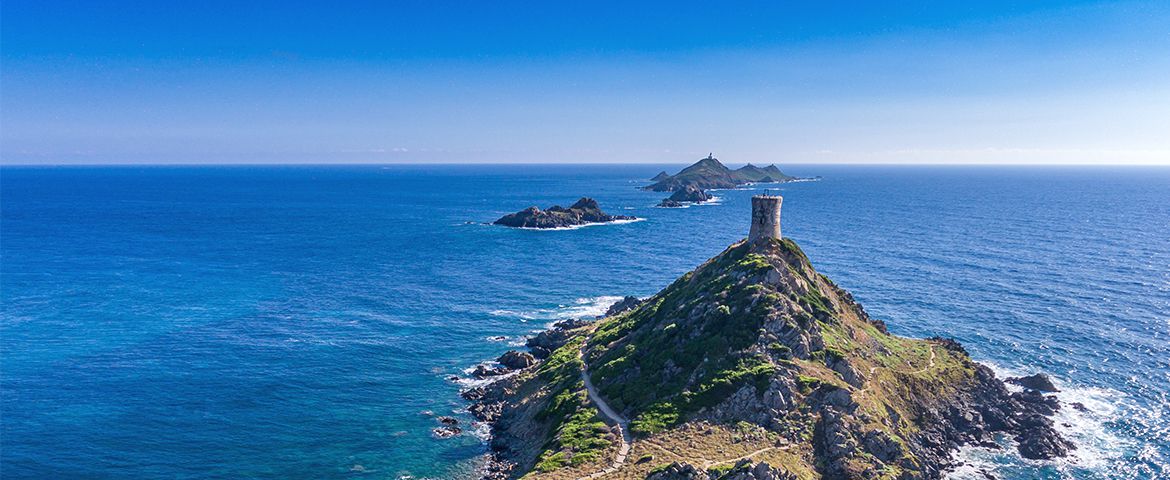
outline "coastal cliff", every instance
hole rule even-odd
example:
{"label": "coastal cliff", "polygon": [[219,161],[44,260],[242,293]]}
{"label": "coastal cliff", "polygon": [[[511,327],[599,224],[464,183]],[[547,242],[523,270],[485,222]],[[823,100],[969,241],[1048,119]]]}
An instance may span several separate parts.
{"label": "coastal cliff", "polygon": [[853,478],[938,479],[952,465],[951,454],[963,444],[998,448],[995,433],[1012,438],[1022,457],[1037,459],[1065,456],[1073,446],[1054,431],[1051,416],[1060,404],[1036,390],[1011,393],[989,368],[973,361],[959,343],[944,338],[912,339],[889,334],[883,322],[871,319],[853,297],[817,271],[793,240],[766,236],[738,242],[648,299],[597,321],[565,322],[529,342],[540,361],[490,385],[465,392],[475,416],[492,424],[493,459],[484,478],[584,478],[604,473],[608,478],[699,479],[844,479]]}

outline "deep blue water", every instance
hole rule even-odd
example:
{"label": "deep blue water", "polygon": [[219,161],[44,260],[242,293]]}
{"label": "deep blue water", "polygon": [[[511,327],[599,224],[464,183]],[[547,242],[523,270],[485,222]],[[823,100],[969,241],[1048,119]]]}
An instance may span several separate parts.
{"label": "deep blue water", "polygon": [[[463,407],[448,376],[509,349],[508,343],[559,318],[598,312],[609,295],[649,295],[746,234],[751,190],[720,191],[721,204],[679,209],[650,208],[664,195],[634,189],[663,166],[598,166],[85,167],[0,169],[0,388],[0,470],[4,478],[459,478],[471,470],[484,447],[476,435],[438,441],[429,434],[436,421],[420,412],[450,413]],[[1039,464],[985,451],[964,452],[964,459],[995,467],[1001,478],[1166,478],[1170,470],[1170,168],[889,167],[791,166],[790,174],[824,176],[824,181],[784,185],[783,231],[802,245],[819,270],[853,292],[870,313],[904,336],[955,336],[977,358],[1005,373],[1047,371],[1057,379],[1065,400],[1085,402],[1092,413],[1062,412],[1059,423],[1081,446],[1074,460]],[[642,222],[559,231],[524,231],[478,224],[530,205],[569,204],[582,195],[594,196],[608,212],[645,216]]]}

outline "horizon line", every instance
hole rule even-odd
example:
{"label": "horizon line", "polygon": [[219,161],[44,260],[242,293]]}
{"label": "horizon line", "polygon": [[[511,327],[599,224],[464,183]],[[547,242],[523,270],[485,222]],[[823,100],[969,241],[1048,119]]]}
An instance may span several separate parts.
{"label": "horizon line", "polygon": [[[206,167],[229,166],[432,166],[484,166],[539,165],[543,166],[558,165],[607,166],[634,165],[690,165],[695,162],[231,162],[197,163],[184,162],[136,163],[121,162],[105,163],[7,163],[0,161],[0,167],[42,167],[49,168],[72,167]],[[1066,163],[1038,162],[905,162],[799,162],[785,163],[782,165],[803,166],[929,166],[936,167],[959,166],[973,166],[1002,167],[1009,166],[1032,167],[1170,167],[1170,159],[1164,163],[1112,162],[1090,163],[1086,162]],[[761,162],[726,162],[731,165],[748,164],[783,166],[775,161],[765,164]]]}

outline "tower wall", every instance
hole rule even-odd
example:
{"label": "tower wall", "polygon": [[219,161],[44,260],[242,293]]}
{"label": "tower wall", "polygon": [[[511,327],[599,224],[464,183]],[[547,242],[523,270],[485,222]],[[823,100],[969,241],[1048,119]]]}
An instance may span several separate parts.
{"label": "tower wall", "polygon": [[783,198],[779,196],[763,195],[752,196],[752,216],[749,241],[755,241],[762,238],[781,239],[781,206]]}

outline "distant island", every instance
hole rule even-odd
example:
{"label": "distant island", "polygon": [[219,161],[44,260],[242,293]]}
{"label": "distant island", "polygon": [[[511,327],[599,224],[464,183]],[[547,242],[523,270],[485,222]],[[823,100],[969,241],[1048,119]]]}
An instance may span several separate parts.
{"label": "distant island", "polygon": [[518,212],[501,217],[493,224],[519,228],[547,229],[562,228],[619,221],[638,220],[635,216],[610,215],[602,211],[595,200],[584,196],[567,209],[555,204],[546,210],[542,210],[536,206],[532,206]]}
{"label": "distant island", "polygon": [[1011,437],[1023,457],[1037,460],[1065,456],[1075,447],[1054,430],[1052,415],[1062,405],[1044,392],[1056,389],[1044,376],[1015,379],[1026,390],[1011,393],[989,368],[973,361],[958,342],[945,338],[911,339],[890,334],[882,321],[870,317],[852,295],[815,270],[796,243],[780,235],[780,196],[753,196],[750,234],[648,299],[626,298],[599,320],[567,320],[529,340],[532,354],[515,352],[501,356],[497,382],[463,392],[474,404],[468,409],[478,420],[491,423],[493,456],[482,475],[486,479],[630,478],[656,480],[938,479],[955,464],[950,455],[963,444],[998,449],[997,434]]}
{"label": "distant island", "polygon": [[774,165],[770,165],[762,168],[749,164],[734,170],[728,168],[711,154],[672,176],[663,171],[651,179],[654,183],[643,188],[652,191],[677,191],[692,186],[700,190],[715,189],[728,189],[751,183],[791,182],[800,179],[785,174]]}
{"label": "distant island", "polygon": [[661,201],[657,206],[665,208],[676,208],[685,206],[691,204],[695,204],[710,201],[713,197],[699,188],[692,185],[686,185],[685,187],[675,191],[670,197]]}

